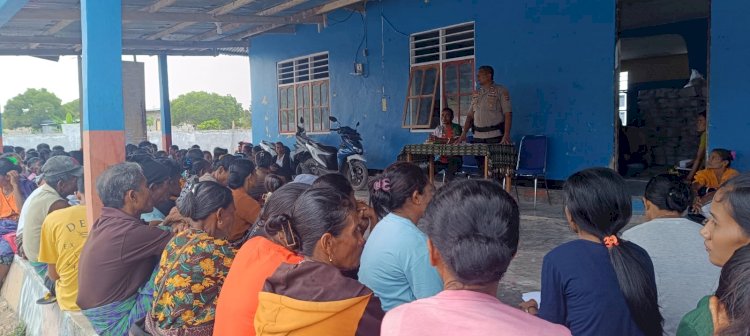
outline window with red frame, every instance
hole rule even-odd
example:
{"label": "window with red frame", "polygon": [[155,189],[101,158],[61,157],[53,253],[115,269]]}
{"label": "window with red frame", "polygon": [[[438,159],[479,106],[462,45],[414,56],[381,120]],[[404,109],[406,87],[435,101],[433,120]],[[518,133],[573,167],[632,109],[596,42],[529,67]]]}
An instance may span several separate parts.
{"label": "window with red frame", "polygon": [[296,132],[296,126],[302,116],[304,120],[304,127],[309,132],[327,132],[330,128],[328,117],[330,113],[328,52],[296,58],[277,63],[279,108],[279,132],[283,134],[292,134]]}
{"label": "window with red frame", "polygon": [[472,95],[475,88],[475,68],[474,23],[472,22],[414,34],[410,38],[411,66],[408,89],[402,124],[404,128],[417,129],[433,129],[440,123],[439,114],[442,109],[448,107],[454,111],[454,122],[463,125],[467,114],[471,105]]}

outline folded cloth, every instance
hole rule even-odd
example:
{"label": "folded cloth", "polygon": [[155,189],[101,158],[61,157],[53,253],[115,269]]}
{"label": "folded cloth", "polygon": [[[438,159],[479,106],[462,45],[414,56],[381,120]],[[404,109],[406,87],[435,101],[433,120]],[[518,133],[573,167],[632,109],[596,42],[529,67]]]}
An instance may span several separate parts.
{"label": "folded cloth", "polygon": [[104,336],[124,336],[128,335],[129,329],[133,324],[147,316],[152,306],[154,291],[154,278],[159,268],[156,268],[149,280],[140,288],[136,294],[125,300],[111,303],[106,305],[81,311],[87,317],[98,334]]}

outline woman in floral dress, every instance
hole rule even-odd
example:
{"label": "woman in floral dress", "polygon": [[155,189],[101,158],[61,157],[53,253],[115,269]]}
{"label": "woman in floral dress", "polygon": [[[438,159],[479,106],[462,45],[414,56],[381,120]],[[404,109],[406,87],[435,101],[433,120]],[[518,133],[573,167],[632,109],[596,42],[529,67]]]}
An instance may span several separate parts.
{"label": "woman in floral dress", "polygon": [[154,301],[149,318],[145,319],[147,330],[153,335],[189,335],[199,336],[212,334],[218,295],[236,252],[230,245],[226,238],[232,229],[235,209],[231,191],[215,182],[198,182],[178,199],[177,206],[182,216],[190,222],[189,227],[173,237],[162,255],[155,281]]}

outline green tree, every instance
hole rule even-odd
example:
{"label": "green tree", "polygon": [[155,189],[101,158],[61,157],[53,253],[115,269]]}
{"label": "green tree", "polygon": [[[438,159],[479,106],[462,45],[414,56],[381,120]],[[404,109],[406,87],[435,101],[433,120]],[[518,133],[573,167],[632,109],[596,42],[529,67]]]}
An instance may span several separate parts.
{"label": "green tree", "polygon": [[222,129],[220,120],[215,119],[210,119],[212,120],[207,120],[197,125],[196,128],[199,130],[215,130]]}
{"label": "green tree", "polygon": [[62,109],[61,101],[55,94],[43,89],[29,89],[25,92],[8,100],[4,108],[3,119],[4,128],[11,129],[22,127],[31,127],[35,129],[41,128],[40,124],[46,120],[50,120],[58,122],[65,120],[66,113]]}
{"label": "green tree", "polygon": [[79,99],[76,99],[72,101],[64,104],[63,103],[62,107],[66,114],[67,115],[68,113],[72,116],[74,120],[80,120],[81,116],[80,107],[80,103]]}
{"label": "green tree", "polygon": [[[243,125],[250,126],[250,116],[249,111],[243,109],[240,103],[232,96],[222,96],[218,94],[201,91],[186,93],[178,97],[171,102],[172,123],[175,125],[187,124],[197,126],[203,124],[203,127],[213,127],[210,129],[231,129],[233,121],[236,126]],[[203,123],[208,121],[213,121],[204,125]]]}

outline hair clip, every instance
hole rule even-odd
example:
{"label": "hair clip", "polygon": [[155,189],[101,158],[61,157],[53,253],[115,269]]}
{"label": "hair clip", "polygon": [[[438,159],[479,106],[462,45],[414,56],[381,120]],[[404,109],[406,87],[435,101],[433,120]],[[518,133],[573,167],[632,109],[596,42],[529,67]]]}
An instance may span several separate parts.
{"label": "hair clip", "polygon": [[381,190],[385,192],[389,192],[390,190],[390,180],[387,178],[381,178],[383,179],[376,180],[373,184],[373,188],[376,192],[377,191]]}
{"label": "hair clip", "polygon": [[615,246],[619,246],[619,241],[616,235],[610,235],[612,236],[605,237],[603,240],[604,245],[609,249],[609,248],[613,248]]}
{"label": "hair clip", "polygon": [[287,241],[286,246],[292,248],[290,247],[295,247],[297,244],[296,238],[293,232],[290,219],[287,219],[286,223],[287,227],[288,228],[284,229],[283,230],[285,234],[285,237]]}

